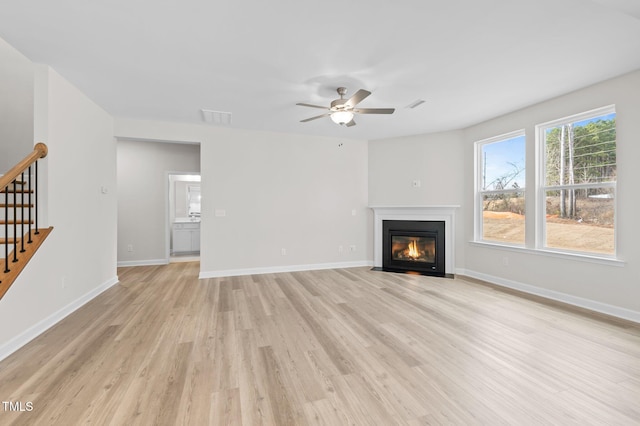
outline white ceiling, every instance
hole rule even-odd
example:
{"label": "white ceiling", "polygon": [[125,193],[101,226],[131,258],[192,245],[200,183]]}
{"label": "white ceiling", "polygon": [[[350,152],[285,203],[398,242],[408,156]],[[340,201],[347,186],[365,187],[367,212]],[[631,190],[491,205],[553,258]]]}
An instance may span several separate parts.
{"label": "white ceiling", "polygon": [[[373,139],[458,129],[633,70],[640,69],[640,0],[326,0],[319,2],[299,0],[108,0],[11,0],[0,5],[0,36],[35,62],[50,65],[115,117],[202,123],[200,108],[233,112],[231,127],[363,139]],[[305,123],[298,122],[323,111],[294,105],[299,102],[329,105],[338,86],[346,86],[351,94],[361,88],[374,92],[360,107],[396,107],[394,115],[356,116],[357,126],[348,128],[334,124],[327,118]],[[413,110],[405,107],[420,98],[427,101]]]}

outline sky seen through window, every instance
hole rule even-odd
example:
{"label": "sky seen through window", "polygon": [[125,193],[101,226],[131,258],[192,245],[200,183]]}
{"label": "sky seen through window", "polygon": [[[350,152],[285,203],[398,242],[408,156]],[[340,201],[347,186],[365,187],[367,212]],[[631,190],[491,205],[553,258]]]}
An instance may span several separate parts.
{"label": "sky seen through window", "polygon": [[521,135],[516,137],[483,145],[482,149],[483,161],[483,186],[485,190],[489,190],[502,189],[499,187],[501,182],[507,183],[503,189],[507,189],[514,188],[514,183],[520,188],[525,188],[525,136]]}

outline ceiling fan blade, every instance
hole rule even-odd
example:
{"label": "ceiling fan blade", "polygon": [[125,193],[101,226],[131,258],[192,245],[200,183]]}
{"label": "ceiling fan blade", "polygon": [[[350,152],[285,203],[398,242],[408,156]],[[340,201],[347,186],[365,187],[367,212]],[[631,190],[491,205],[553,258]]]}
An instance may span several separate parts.
{"label": "ceiling fan blade", "polygon": [[361,89],[360,89],[349,99],[348,99],[344,105],[347,107],[351,107],[352,108],[363,100],[371,94],[371,92]]}
{"label": "ceiling fan blade", "polygon": [[353,119],[344,125],[347,127],[351,127],[356,125],[356,123]]}
{"label": "ceiling fan blade", "polygon": [[322,109],[328,110],[329,108],[325,106],[314,105],[305,103],[298,103],[295,105],[301,106],[317,108]]}
{"label": "ceiling fan blade", "polygon": [[396,110],[393,108],[357,108],[359,109],[355,109],[351,110],[355,113],[364,114],[391,114]]}
{"label": "ceiling fan blade", "polygon": [[331,115],[329,114],[331,113],[327,113],[323,114],[306,119],[299,121],[302,122],[307,122],[324,117]]}

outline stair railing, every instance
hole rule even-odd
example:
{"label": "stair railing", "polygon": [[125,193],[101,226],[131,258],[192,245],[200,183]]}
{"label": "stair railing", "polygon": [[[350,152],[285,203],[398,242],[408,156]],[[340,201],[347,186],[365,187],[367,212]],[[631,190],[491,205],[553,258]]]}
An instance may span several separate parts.
{"label": "stair railing", "polygon": [[[3,210],[3,215],[0,215],[0,222],[3,226],[4,235],[0,240],[4,257],[0,271],[0,298],[2,298],[17,276],[22,270],[37,248],[42,242],[44,238],[39,238],[42,230],[38,226],[38,160],[47,156],[48,148],[44,143],[37,143],[34,147],[33,151],[6,173],[0,177],[0,195],[4,198],[0,204]],[[51,228],[45,231],[47,235]]]}

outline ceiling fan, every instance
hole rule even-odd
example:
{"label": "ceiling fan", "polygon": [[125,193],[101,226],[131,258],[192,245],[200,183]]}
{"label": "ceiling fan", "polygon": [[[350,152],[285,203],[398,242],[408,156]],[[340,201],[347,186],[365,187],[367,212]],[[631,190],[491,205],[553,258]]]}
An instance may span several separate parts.
{"label": "ceiling fan", "polygon": [[393,108],[356,108],[357,103],[358,104],[371,94],[371,92],[361,89],[356,92],[350,99],[343,99],[348,90],[344,87],[340,87],[336,90],[341,97],[331,102],[330,107],[315,105],[304,103],[297,103],[296,105],[322,109],[329,110],[326,113],[302,120],[300,122],[306,122],[328,116],[330,116],[331,120],[337,124],[343,125],[350,127],[355,125],[354,114],[391,114],[396,110]]}

